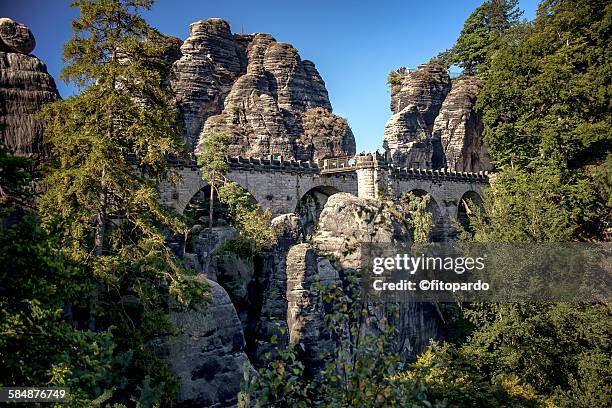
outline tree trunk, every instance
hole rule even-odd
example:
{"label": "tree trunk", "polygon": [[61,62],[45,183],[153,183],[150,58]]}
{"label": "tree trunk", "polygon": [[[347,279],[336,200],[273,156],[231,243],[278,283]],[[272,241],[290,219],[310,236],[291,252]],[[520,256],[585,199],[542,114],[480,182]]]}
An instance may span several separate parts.
{"label": "tree trunk", "polygon": [[213,235],[212,231],[213,227],[213,215],[214,193],[214,186],[215,180],[214,176],[211,176],[210,183],[210,189],[211,189],[209,197],[209,219],[208,228],[207,247],[206,256],[204,264],[204,272],[208,277],[208,272],[209,266],[211,262],[213,246]]}
{"label": "tree trunk", "polygon": [[107,190],[104,186],[100,195],[100,206],[97,212],[96,229],[94,243],[94,256],[101,256],[103,251],[105,237],[106,233],[107,213],[107,198],[108,194]]}
{"label": "tree trunk", "polygon": [[[103,253],[106,231],[108,198],[108,191],[105,185],[104,179],[105,173],[103,168],[102,171],[102,190],[100,194],[100,203],[96,217],[96,227],[94,239],[94,247],[93,254],[97,257],[101,256]],[[96,331],[96,323],[95,310],[99,301],[100,295],[104,289],[102,283],[96,278],[88,325],[88,329],[92,331]]]}
{"label": "tree trunk", "polygon": [[214,182],[215,184],[214,176],[212,176],[211,179],[210,186],[211,190],[210,192],[209,213],[209,227],[208,225],[209,231],[209,235],[210,237],[212,233],[213,219],[213,212],[214,192]]}

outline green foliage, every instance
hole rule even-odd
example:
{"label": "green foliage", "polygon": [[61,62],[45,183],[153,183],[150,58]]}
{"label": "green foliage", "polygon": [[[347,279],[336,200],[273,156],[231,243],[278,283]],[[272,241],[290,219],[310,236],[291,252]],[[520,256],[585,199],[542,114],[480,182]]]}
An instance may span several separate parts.
{"label": "green foliage", "polygon": [[[543,223],[553,223],[550,235],[562,239],[590,239],[602,236],[601,226],[610,215],[610,202],[609,155],[612,136],[612,117],[609,105],[611,90],[612,68],[609,63],[612,7],[608,2],[592,1],[575,3],[570,1],[554,2],[545,1],[540,5],[537,18],[531,24],[510,32],[504,37],[499,50],[491,54],[489,74],[478,99],[478,106],[483,112],[486,138],[496,165],[502,173],[500,186],[496,188],[497,206],[506,206],[506,220],[500,219],[497,223],[525,229],[527,223],[535,220],[534,228],[544,228]],[[540,240],[535,232],[530,232],[532,239]],[[511,195],[519,196],[526,201],[522,203]],[[533,217],[546,215],[549,221]],[[572,234],[561,233],[564,227]],[[528,211],[541,213],[528,215]],[[507,212],[516,210],[516,214]]]}
{"label": "green foliage", "polygon": [[268,209],[262,210],[247,190],[235,182],[226,180],[219,189],[219,197],[220,201],[228,206],[230,215],[232,222],[238,229],[243,238],[250,242],[252,249],[252,253],[259,253],[272,247],[277,243],[277,233],[271,226],[271,211]]}
{"label": "green foliage", "polygon": [[229,169],[225,159],[226,150],[229,143],[229,137],[224,133],[213,133],[208,135],[202,144],[202,148],[198,152],[197,159],[202,172],[203,179],[211,185],[215,186],[215,181],[225,175]]}
{"label": "green foliage", "polygon": [[476,231],[471,240],[478,242],[566,242],[574,235],[579,224],[597,212],[596,197],[592,195],[588,183],[584,180],[571,184],[563,182],[563,173],[557,169],[539,168],[532,173],[510,168],[500,174],[491,188],[484,195],[486,214],[472,216],[470,223]]}
{"label": "green foliage", "polygon": [[393,87],[401,84],[401,74],[395,71],[390,71],[387,77],[387,85],[393,88]]}
{"label": "green foliage", "polygon": [[456,348],[448,344],[442,344],[432,343],[417,359],[408,369],[395,377],[397,387],[413,387],[419,390],[421,397],[431,402],[432,406],[455,408],[476,406],[481,407],[514,407],[518,408],[542,406],[541,400],[531,386],[521,383],[515,376],[501,376],[491,381],[485,372],[481,371],[475,364],[477,360],[462,349]]}
{"label": "green foliage", "polygon": [[0,363],[3,368],[0,380],[1,386],[22,386],[26,384],[48,384],[52,386],[64,386],[70,389],[70,406],[89,406],[89,401],[105,389],[123,382],[124,369],[131,359],[130,353],[116,353],[112,333],[105,331],[96,333],[85,331],[79,325],[78,316],[88,313],[87,294],[92,291],[93,280],[81,276],[79,268],[64,256],[56,241],[39,227],[37,220],[26,207],[22,207],[23,201],[13,201],[14,197],[29,198],[29,184],[32,179],[28,169],[31,165],[29,160],[13,157],[0,146],[0,172],[3,176],[3,191],[7,193],[8,200],[2,203],[3,226],[0,230],[0,325]]}
{"label": "green foliage", "polygon": [[[397,331],[387,319],[380,320],[372,314],[368,303],[362,296],[357,275],[355,271],[345,271],[342,287],[335,284],[327,286],[316,283],[309,287],[314,299],[319,299],[325,311],[324,318],[326,329],[333,342],[333,350],[320,357],[326,363],[319,373],[314,375],[306,370],[300,358],[304,351],[302,344],[277,347],[274,352],[267,355],[268,363],[259,369],[256,377],[247,376],[242,394],[244,401],[255,400],[257,406],[290,406],[355,407],[404,406],[408,403],[413,403],[415,407],[427,407],[429,403],[418,395],[412,387],[396,387],[395,378],[402,366],[400,356],[395,352]],[[394,311],[382,305],[377,305],[386,316],[393,316]],[[271,339],[275,345],[277,338]]]}
{"label": "green foliage", "polygon": [[[22,206],[26,204],[28,199],[32,197],[29,185],[33,178],[31,168],[33,164],[29,159],[12,155],[0,140],[0,217],[4,216],[14,210],[13,206],[18,205]],[[0,133],[3,131],[0,126]]]}
{"label": "green foliage", "polygon": [[31,384],[46,384],[70,387],[72,401],[76,405],[94,397],[107,387],[121,383],[122,368],[129,359],[129,354],[115,353],[112,333],[105,331],[96,333],[85,331],[71,318],[87,312],[88,305],[84,298],[91,290],[93,283],[91,279],[84,279],[76,265],[71,265],[50,237],[39,227],[31,216],[24,216],[19,223],[0,230],[0,328],[0,359],[3,368],[0,383],[4,386]]}
{"label": "green foliage", "polygon": [[[198,162],[202,170],[203,177],[211,187],[211,198],[214,198],[214,191],[218,193],[219,201],[227,206],[231,223],[238,229],[243,238],[249,241],[252,247],[251,253],[259,253],[274,246],[277,240],[277,233],[270,225],[272,217],[269,209],[262,210],[249,192],[237,183],[227,179],[225,175],[229,169],[228,165],[225,160],[225,154],[229,141],[228,136],[222,133],[213,133],[206,138],[198,154]],[[209,214],[209,226],[212,226],[213,213],[211,204]]]}
{"label": "green foliage", "polygon": [[523,12],[517,9],[518,0],[487,0],[474,11],[467,19],[456,43],[451,50],[444,51],[435,58],[447,65],[455,64],[463,68],[463,73],[468,75],[483,74],[487,68],[487,60],[489,56],[498,46],[499,41],[506,32],[517,25]]}
{"label": "green foliage", "polygon": [[608,406],[612,399],[612,394],[604,385],[612,376],[610,368],[610,326],[606,323],[610,318],[609,307],[602,305],[557,303],[544,304],[515,303],[499,304],[471,304],[465,311],[465,316],[477,327],[461,350],[466,356],[474,361],[475,369],[491,378],[514,375],[533,387],[536,393],[543,395],[560,406]]}
{"label": "green foliage", "polygon": [[[241,393],[241,401],[238,406],[242,408],[247,408],[252,406],[261,407],[308,407],[313,405],[312,396],[316,389],[314,382],[309,381],[305,373],[305,366],[300,360],[295,345],[291,344],[286,347],[279,347],[277,336],[272,336],[271,343],[276,346],[274,359],[270,352],[266,356],[269,360],[268,365],[257,370],[257,375],[253,376],[245,370],[245,376]],[[281,327],[279,334],[284,336],[285,332]]]}
{"label": "green foliage", "polygon": [[432,230],[434,215],[428,205],[430,201],[431,197],[427,194],[421,197],[416,195],[413,193],[407,193],[402,196],[401,201],[402,208],[405,215],[403,218],[406,220],[410,234],[414,243],[424,243],[429,242],[430,235]]}
{"label": "green foliage", "polygon": [[428,63],[431,64],[437,64],[449,69],[450,67],[453,63],[453,58],[455,57],[453,53],[454,50],[452,48],[446,50],[439,53],[434,57],[431,58]]}
{"label": "green foliage", "polygon": [[506,36],[498,52],[492,53],[489,75],[477,102],[484,114],[485,134],[497,166],[501,167],[512,164],[524,167],[545,165],[576,168],[593,159],[605,157],[612,137],[612,117],[609,104],[611,92],[612,67],[609,62],[612,7],[609,2],[599,1],[574,2],[570,1],[551,2],[545,1],[540,6],[537,17],[533,23]]}
{"label": "green foliage", "polygon": [[[160,83],[170,70],[164,56],[167,45],[162,35],[150,27],[138,14],[139,8],[149,8],[152,2],[145,0],[80,0],[73,3],[81,12],[73,23],[74,35],[65,46],[64,55],[67,64],[61,78],[72,81],[83,89],[80,94],[46,106],[41,116],[45,121],[45,137],[51,148],[52,158],[45,180],[47,190],[39,202],[42,225],[51,234],[57,237],[62,256],[78,268],[78,281],[89,285],[89,291],[81,296],[80,303],[87,311],[73,319],[96,333],[107,332],[114,338],[113,356],[131,354],[122,380],[114,383],[111,401],[132,400],[140,394],[159,396],[159,402],[172,401],[175,385],[166,365],[154,355],[148,345],[151,339],[172,332],[166,309],[169,295],[185,302],[201,297],[205,288],[198,280],[184,272],[166,242],[167,231],[182,232],[187,228],[170,210],[160,204],[157,183],[167,175],[169,157],[179,155],[184,151],[177,135],[176,113],[172,107],[170,96]],[[94,395],[101,395],[105,388],[99,388]]]}

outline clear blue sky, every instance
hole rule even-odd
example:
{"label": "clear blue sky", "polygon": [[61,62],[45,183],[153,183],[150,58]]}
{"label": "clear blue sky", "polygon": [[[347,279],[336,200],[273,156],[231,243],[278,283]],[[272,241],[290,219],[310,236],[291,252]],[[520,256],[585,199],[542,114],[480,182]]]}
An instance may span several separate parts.
{"label": "clear blue sky", "polygon": [[[441,51],[452,46],[459,33],[466,18],[483,1],[479,0],[366,1],[302,0],[249,1],[169,0],[159,0],[146,16],[149,23],[164,33],[184,39],[188,36],[189,23],[216,16],[225,19],[230,23],[233,32],[262,32],[272,34],[278,41],[289,42],[297,48],[302,58],[312,60],[316,65],[326,84],[335,113],[347,118],[356,137],[358,152],[382,147],[382,136],[384,125],[390,115],[389,104],[390,95],[385,82],[388,72],[401,66],[414,67]],[[70,21],[77,15],[76,10],[69,7],[70,0],[0,0],[0,16],[6,16],[28,25],[36,37],[37,46],[33,53],[46,63],[50,72],[56,79],[61,95],[66,96],[73,92],[72,88],[57,79],[62,66],[62,45],[71,35]],[[519,5],[525,12],[524,17],[532,20],[539,0],[522,0]]]}

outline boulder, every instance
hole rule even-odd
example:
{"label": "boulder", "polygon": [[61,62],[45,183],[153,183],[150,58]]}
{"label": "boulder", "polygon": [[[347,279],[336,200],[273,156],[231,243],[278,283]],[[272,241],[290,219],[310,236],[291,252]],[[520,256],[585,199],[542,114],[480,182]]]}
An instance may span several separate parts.
{"label": "boulder", "polygon": [[411,242],[409,232],[393,210],[380,200],[358,197],[348,193],[336,193],[329,198],[321,213],[317,229],[313,237],[313,243],[322,255],[336,259],[343,268],[361,269],[361,244],[406,244]]}
{"label": "boulder", "polygon": [[36,44],[34,36],[28,27],[9,18],[0,18],[0,51],[24,54],[30,54],[34,49]]}

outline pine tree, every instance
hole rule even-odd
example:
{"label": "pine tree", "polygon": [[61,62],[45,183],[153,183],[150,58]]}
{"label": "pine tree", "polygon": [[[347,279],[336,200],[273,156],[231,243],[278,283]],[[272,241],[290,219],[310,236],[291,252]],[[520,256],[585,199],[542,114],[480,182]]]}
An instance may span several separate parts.
{"label": "pine tree", "polygon": [[122,350],[133,350],[136,355],[132,364],[138,368],[134,380],[141,382],[146,375],[158,376],[164,371],[151,362],[150,351],[142,345],[152,336],[162,334],[170,329],[166,314],[168,292],[183,301],[203,289],[184,272],[166,242],[168,231],[180,232],[186,230],[181,221],[159,202],[157,183],[168,176],[168,157],[182,154],[182,145],[177,135],[176,115],[167,92],[161,84],[170,70],[164,58],[165,47],[162,35],[148,25],[138,12],[151,7],[152,0],[77,0],[72,5],[80,9],[80,16],[72,23],[74,34],[64,47],[65,67],[60,77],[81,87],[82,93],[44,108],[45,136],[52,149],[52,163],[45,181],[47,189],[39,204],[43,223],[48,230],[58,235],[68,257],[81,268],[83,281],[93,280],[95,288],[90,297],[89,328],[97,331],[111,329]]}
{"label": "pine tree", "polygon": [[229,169],[225,159],[225,155],[229,141],[228,135],[222,133],[213,133],[205,139],[198,154],[198,163],[202,171],[202,176],[204,180],[208,182],[210,187],[209,206],[209,219],[208,225],[209,237],[211,236],[214,218],[213,211],[213,206],[215,193],[219,186],[225,179],[225,175]]}
{"label": "pine tree", "polygon": [[486,65],[487,57],[497,45],[497,42],[505,32],[518,24],[522,12],[517,8],[518,0],[488,0],[476,9],[467,19],[456,43],[453,48],[440,54],[438,58],[451,64],[456,64],[463,69],[464,74],[473,75],[486,71]]}

